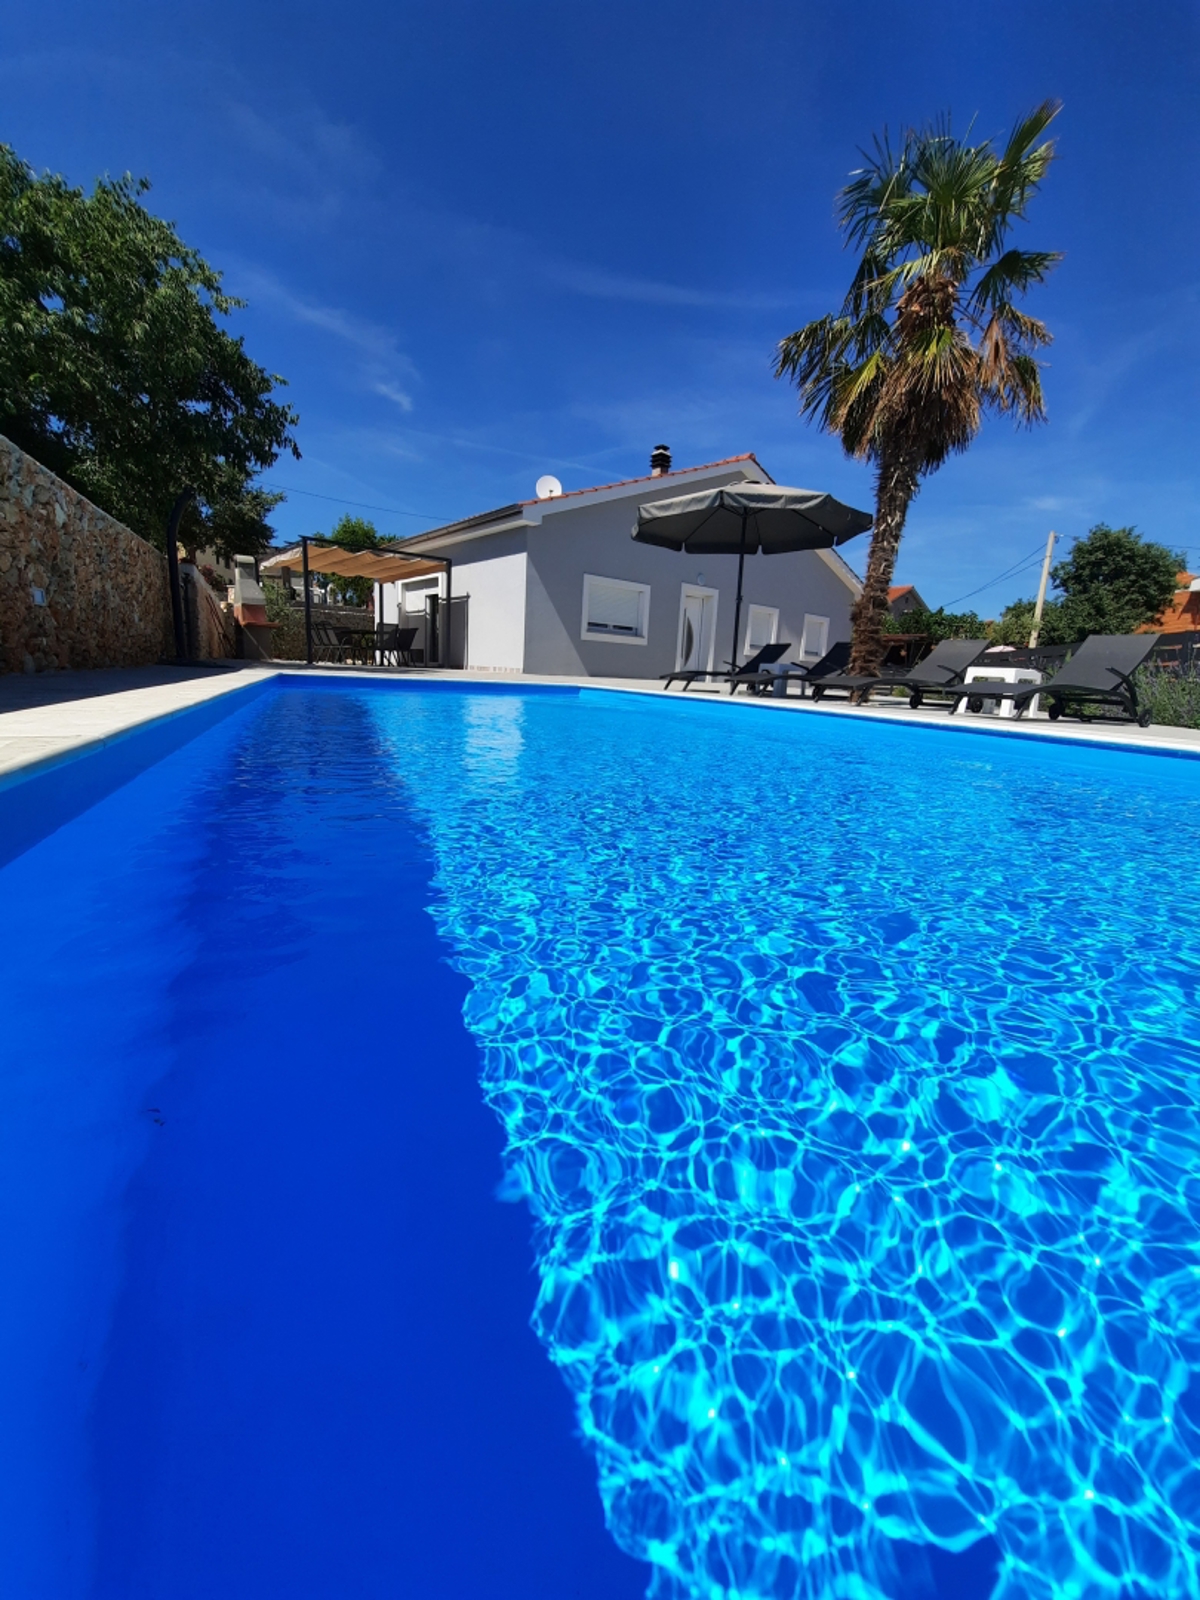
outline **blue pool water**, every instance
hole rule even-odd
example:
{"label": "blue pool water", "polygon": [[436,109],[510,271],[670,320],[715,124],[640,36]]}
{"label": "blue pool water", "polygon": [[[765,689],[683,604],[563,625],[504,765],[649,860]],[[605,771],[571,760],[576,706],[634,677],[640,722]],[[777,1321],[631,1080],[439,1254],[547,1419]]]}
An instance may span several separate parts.
{"label": "blue pool water", "polygon": [[613,696],[299,685],[266,694],[69,821],[0,871],[6,1070],[0,1088],[0,1430],[0,1588],[19,1595],[188,1600],[224,1596],[717,1600],[1145,1597],[1200,1593],[1200,1266],[1194,861],[1200,828],[1200,764],[1079,747]]}

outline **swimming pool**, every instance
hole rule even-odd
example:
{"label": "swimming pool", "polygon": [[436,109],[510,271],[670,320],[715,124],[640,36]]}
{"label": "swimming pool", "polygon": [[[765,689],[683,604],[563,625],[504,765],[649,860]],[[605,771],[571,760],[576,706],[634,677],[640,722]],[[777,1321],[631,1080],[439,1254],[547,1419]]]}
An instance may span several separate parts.
{"label": "swimming pool", "polygon": [[4,1091],[2,1407],[22,1462],[0,1485],[10,1592],[73,1596],[312,1595],[717,1597],[1132,1596],[1197,1593],[1200,1391],[1196,986],[1200,971],[1189,871],[1200,826],[1200,764],[1137,754],[609,694],[314,686],[299,679],[273,689],[60,827],[0,872],[9,1066]]}

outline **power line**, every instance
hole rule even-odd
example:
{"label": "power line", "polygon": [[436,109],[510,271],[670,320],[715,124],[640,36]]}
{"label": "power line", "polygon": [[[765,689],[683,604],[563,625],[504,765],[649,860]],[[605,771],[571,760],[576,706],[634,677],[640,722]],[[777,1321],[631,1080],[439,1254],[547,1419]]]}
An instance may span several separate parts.
{"label": "power line", "polygon": [[426,521],[451,521],[450,517],[418,512],[335,497],[282,485],[266,479],[261,480],[267,487],[276,488],[288,494],[299,494],[340,505],[352,506],[363,509],[370,509],[391,514],[412,517]]}
{"label": "power line", "polygon": [[1035,566],[1044,552],[1040,546],[1025,557],[1020,558],[1002,573],[985,584],[946,604],[953,606],[984,592],[999,583],[1019,575]]}

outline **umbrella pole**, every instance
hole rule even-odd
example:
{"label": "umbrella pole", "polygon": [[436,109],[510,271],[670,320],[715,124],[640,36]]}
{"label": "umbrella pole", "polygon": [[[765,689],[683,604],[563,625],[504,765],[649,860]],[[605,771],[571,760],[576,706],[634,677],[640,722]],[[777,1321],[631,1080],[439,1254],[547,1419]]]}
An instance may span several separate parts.
{"label": "umbrella pole", "polygon": [[[743,507],[741,515],[741,536],[739,552],[733,643],[730,662],[731,668],[736,672],[738,665],[737,660],[742,602],[744,560],[746,543],[747,511]],[[736,691],[736,679],[731,685],[731,693]]]}

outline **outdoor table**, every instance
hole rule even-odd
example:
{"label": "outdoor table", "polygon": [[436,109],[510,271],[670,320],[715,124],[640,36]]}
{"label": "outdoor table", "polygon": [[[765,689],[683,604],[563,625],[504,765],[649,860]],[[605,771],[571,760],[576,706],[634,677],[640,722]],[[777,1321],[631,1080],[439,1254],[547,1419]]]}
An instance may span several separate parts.
{"label": "outdoor table", "polygon": [[[1013,698],[1002,693],[1003,687],[1030,684],[1040,684],[1043,680],[1043,674],[1036,669],[988,665],[969,668],[964,676],[964,685],[979,685],[979,693],[955,700],[950,714],[959,714],[971,708],[971,701],[977,700],[981,703],[976,709],[982,712],[983,702],[990,699],[996,702],[996,714],[1007,719],[1015,718],[1016,714]],[[1031,714],[1036,714],[1039,705],[1036,696],[1029,706]]]}

